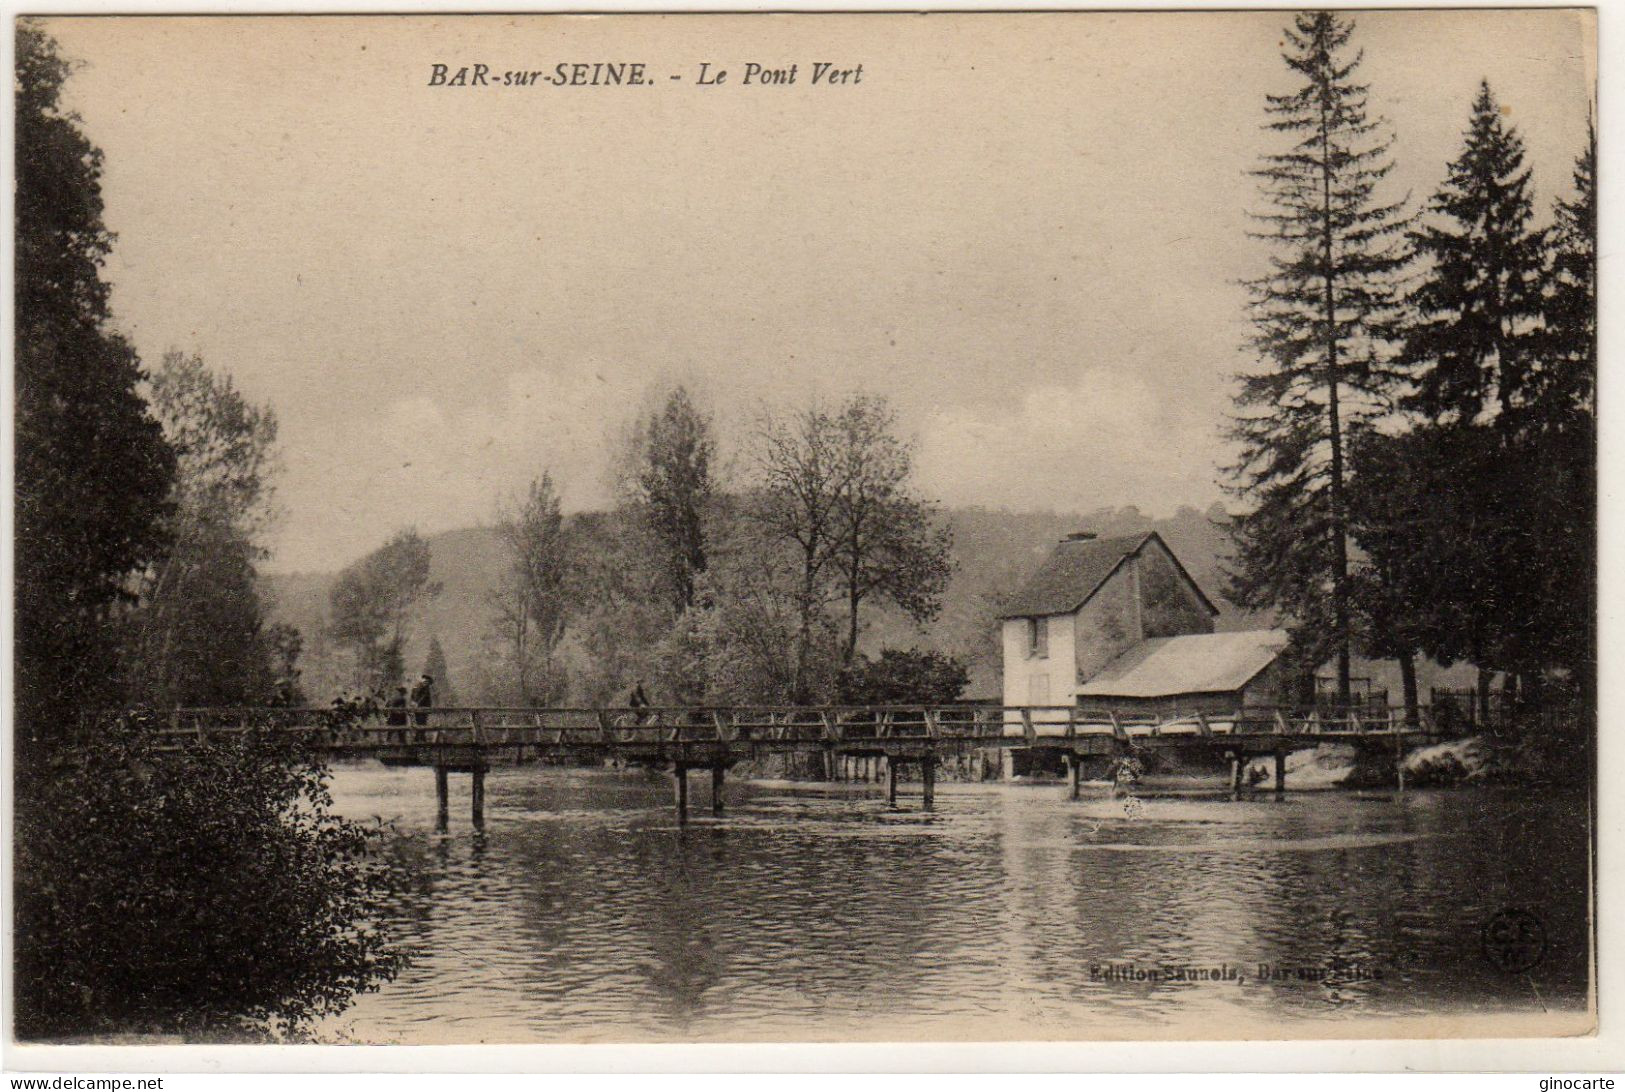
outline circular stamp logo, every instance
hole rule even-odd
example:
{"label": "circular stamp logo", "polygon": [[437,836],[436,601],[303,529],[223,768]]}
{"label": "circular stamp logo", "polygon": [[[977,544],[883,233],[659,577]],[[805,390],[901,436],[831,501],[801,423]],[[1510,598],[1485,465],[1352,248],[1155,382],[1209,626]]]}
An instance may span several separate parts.
{"label": "circular stamp logo", "polygon": [[1482,947],[1486,959],[1497,968],[1508,973],[1522,973],[1539,964],[1546,954],[1548,941],[1545,926],[1540,918],[1529,910],[1511,908],[1501,910],[1484,924],[1481,935]]}

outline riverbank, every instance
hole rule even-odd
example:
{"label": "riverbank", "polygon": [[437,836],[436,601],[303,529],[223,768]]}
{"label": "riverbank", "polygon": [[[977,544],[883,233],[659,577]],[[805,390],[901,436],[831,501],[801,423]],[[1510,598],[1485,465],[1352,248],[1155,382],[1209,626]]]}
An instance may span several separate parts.
{"label": "riverbank", "polygon": [[[1542,743],[1471,736],[1416,748],[1404,754],[1403,767],[1406,785],[1414,788],[1474,785],[1513,785],[1543,783],[1583,783],[1588,774],[1583,753]],[[1392,756],[1361,750],[1347,744],[1324,744],[1319,747],[1295,751],[1286,756],[1287,785],[1296,789],[1380,787],[1396,782]],[[1251,761],[1245,776],[1249,785],[1273,779],[1273,759],[1261,758]]]}

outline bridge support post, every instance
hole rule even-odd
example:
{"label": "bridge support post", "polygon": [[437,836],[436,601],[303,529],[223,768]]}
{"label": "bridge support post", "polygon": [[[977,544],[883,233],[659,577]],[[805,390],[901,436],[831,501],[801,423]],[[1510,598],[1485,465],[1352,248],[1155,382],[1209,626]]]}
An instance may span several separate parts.
{"label": "bridge support post", "polygon": [[449,770],[443,765],[437,764],[434,768],[437,799],[437,815],[436,828],[438,832],[445,832],[449,825]]}
{"label": "bridge support post", "polygon": [[1239,800],[1242,793],[1242,784],[1244,767],[1243,756],[1238,752],[1233,751],[1226,753],[1230,763],[1230,792],[1232,800]]}
{"label": "bridge support post", "polygon": [[711,770],[711,800],[712,812],[714,816],[722,816],[724,808],[724,797],[725,767],[720,763],[713,766]]}
{"label": "bridge support post", "polygon": [[1070,799],[1074,801],[1080,799],[1081,783],[1081,773],[1082,759],[1080,755],[1073,754],[1068,757],[1068,771],[1070,783]]}
{"label": "bridge support post", "polygon": [[1277,797],[1283,796],[1285,791],[1286,777],[1286,754],[1284,750],[1278,747],[1274,753],[1274,792]]}
{"label": "bridge support post", "polygon": [[934,755],[928,754],[921,759],[923,790],[923,807],[927,812],[934,809],[934,799],[936,760]]}
{"label": "bridge support post", "polygon": [[886,760],[888,783],[888,804],[891,808],[895,808],[897,804],[898,774],[898,761],[895,755],[888,755]]}
{"label": "bridge support post", "polygon": [[688,818],[688,768],[684,765],[678,762],[674,767],[674,772],[676,796],[676,804],[679,823],[686,823]]}
{"label": "bridge support post", "polygon": [[472,821],[476,830],[483,830],[484,824],[485,778],[485,766],[483,757],[473,765],[471,772],[472,782],[471,792],[472,814]]}

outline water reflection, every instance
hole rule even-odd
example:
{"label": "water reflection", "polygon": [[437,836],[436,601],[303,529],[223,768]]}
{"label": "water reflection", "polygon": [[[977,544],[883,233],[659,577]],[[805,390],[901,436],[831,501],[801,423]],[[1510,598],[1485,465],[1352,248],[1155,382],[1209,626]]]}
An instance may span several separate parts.
{"label": "water reflection", "polygon": [[[886,807],[883,787],[730,783],[728,815],[676,824],[667,780],[654,775],[527,768],[495,771],[488,779],[486,833],[468,830],[467,779],[452,778],[451,832],[436,835],[433,779],[429,771],[355,767],[338,772],[334,792],[343,813],[394,822],[390,851],[412,879],[391,922],[417,955],[398,981],[363,999],[328,1030],[364,1041],[417,1042],[1123,1036],[1206,1018],[1224,1028],[1273,1020],[1584,1007],[1587,987],[1586,818],[1583,799],[1489,791],[1293,795],[1235,802],[1188,792],[1147,797],[1133,813],[1103,795],[1074,802],[1055,787],[940,785],[936,814]],[[1480,927],[1506,906],[1532,908],[1549,932],[1548,957],[1526,975],[1509,976],[1484,957]],[[1258,964],[1279,968],[1280,978],[1258,981]],[[1168,976],[1169,968],[1190,968],[1195,980]]]}

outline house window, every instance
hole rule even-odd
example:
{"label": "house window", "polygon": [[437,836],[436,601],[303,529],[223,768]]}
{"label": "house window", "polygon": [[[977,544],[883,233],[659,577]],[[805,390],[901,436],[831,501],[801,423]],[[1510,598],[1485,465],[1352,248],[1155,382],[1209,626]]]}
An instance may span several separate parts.
{"label": "house window", "polygon": [[1032,706],[1045,706],[1050,703],[1049,686],[1049,675],[1034,675],[1029,677],[1029,693],[1028,704]]}
{"label": "house window", "polygon": [[1049,645],[1048,617],[1035,617],[1028,619],[1028,634],[1029,656],[1041,658],[1047,657]]}

